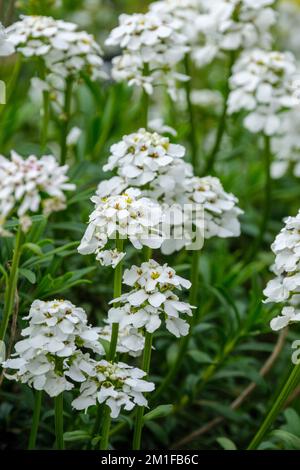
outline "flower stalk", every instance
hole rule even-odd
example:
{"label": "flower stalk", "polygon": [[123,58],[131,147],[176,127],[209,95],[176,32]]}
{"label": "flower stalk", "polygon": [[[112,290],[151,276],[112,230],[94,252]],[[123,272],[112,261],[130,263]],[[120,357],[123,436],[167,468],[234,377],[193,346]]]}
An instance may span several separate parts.
{"label": "flower stalk", "polygon": [[[167,389],[174,379],[178,373],[182,365],[192,332],[194,326],[197,318],[197,314],[195,311],[192,317],[191,317],[189,322],[190,326],[189,334],[181,338],[178,353],[174,362],[168,373],[158,389],[152,396],[152,401],[157,400],[160,395]],[[189,303],[193,306],[195,306],[197,302],[199,279],[199,269],[200,251],[197,250],[193,251],[191,267],[191,282],[192,284],[190,292]]]}
{"label": "flower stalk", "polygon": [[[41,137],[41,148],[42,152],[45,152],[47,146],[48,134],[48,130],[50,114],[50,94],[48,90],[43,90],[43,105],[42,114]],[[46,76],[46,68],[44,63],[41,59],[39,64],[40,72],[40,77],[43,82],[45,82]]]}
{"label": "flower stalk", "polygon": [[[135,424],[133,440],[133,450],[140,450],[143,425],[144,409],[143,405],[142,407],[138,407]],[[152,344],[153,334],[148,332],[147,332],[145,336],[145,345],[142,362],[142,370],[149,374],[151,358]]]}
{"label": "flower stalk", "polygon": [[60,394],[54,398],[55,406],[55,427],[56,445],[56,449],[59,450],[63,450],[64,448],[63,427],[63,393]]}
{"label": "flower stalk", "polygon": [[63,118],[61,134],[61,145],[60,164],[63,165],[66,163],[67,151],[67,138],[69,126],[70,117],[71,113],[72,95],[73,87],[73,78],[69,76],[66,80],[66,86],[64,102],[63,114],[62,118]]}
{"label": "flower stalk", "polygon": [[217,130],[215,142],[211,152],[207,160],[205,168],[204,174],[207,174],[213,172],[216,161],[223,139],[226,130],[226,126],[228,106],[228,100],[230,92],[230,87],[229,82],[232,72],[235,61],[236,56],[235,52],[231,52],[229,61],[228,74],[226,78],[224,94],[224,103],[222,113],[219,122]]}
{"label": "flower stalk", "polygon": [[191,65],[190,58],[189,54],[186,54],[184,59],[185,73],[191,79],[184,81],[187,103],[187,107],[189,116],[190,126],[190,133],[189,138],[191,145],[192,164],[194,169],[195,174],[197,174],[198,166],[199,168],[199,163],[197,158],[198,152],[197,129],[195,108],[194,107],[191,99],[192,85],[191,80],[192,82]]}
{"label": "flower stalk", "polygon": [[263,440],[266,434],[275,420],[282,409],[287,399],[291,393],[296,387],[300,380],[300,364],[296,364],[293,368],[287,380],[282,387],[265,419],[254,437],[249,445],[247,450],[253,450],[257,449]]}
{"label": "flower stalk", "polygon": [[271,141],[270,137],[265,135],[264,138],[264,156],[265,178],[265,192],[263,216],[260,229],[259,240],[259,245],[263,241],[264,235],[267,229],[270,216],[271,208],[272,190],[271,167],[272,160],[271,145]]}
{"label": "flower stalk", "polygon": [[4,307],[2,319],[0,327],[0,340],[4,341],[6,333],[10,318],[13,312],[15,301],[15,296],[17,287],[18,277],[18,272],[20,260],[22,249],[23,235],[22,230],[20,224],[19,226],[16,235],[12,262],[9,274],[7,287],[5,292]]}
{"label": "flower stalk", "polygon": [[[110,408],[105,404],[103,412],[103,419],[102,424],[100,446],[100,450],[107,450],[109,445],[109,436],[110,432],[111,422]],[[110,347],[108,352],[107,359],[109,361],[114,362],[117,348],[118,337],[119,331],[119,323],[112,323],[112,331],[110,343]],[[114,298],[120,297],[122,292],[122,262],[121,260],[115,268],[114,279]],[[116,244],[116,249],[121,253],[123,249],[123,241],[117,233]],[[115,303],[113,307],[117,307],[119,303]]]}
{"label": "flower stalk", "polygon": [[28,450],[32,450],[35,449],[36,445],[37,434],[38,430],[40,417],[42,398],[42,391],[40,390],[35,392],[34,407],[32,423],[29,440],[28,446]]}

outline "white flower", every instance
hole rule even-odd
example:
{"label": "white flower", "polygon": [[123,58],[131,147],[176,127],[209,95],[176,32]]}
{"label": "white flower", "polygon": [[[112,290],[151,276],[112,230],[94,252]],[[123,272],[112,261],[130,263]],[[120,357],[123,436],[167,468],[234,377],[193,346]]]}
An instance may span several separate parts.
{"label": "white flower", "polygon": [[14,53],[15,51],[15,49],[13,45],[9,40],[8,42],[7,36],[5,32],[5,30],[3,26],[0,21],[0,57],[7,56],[8,56]]}
{"label": "white flower", "polygon": [[[225,192],[218,178],[208,177],[200,178],[194,177],[192,166],[184,161],[185,148],[180,145],[171,143],[169,138],[141,129],[137,132],[124,137],[121,141],[111,147],[111,155],[108,162],[104,167],[105,170],[117,170],[117,176],[113,176],[110,180],[102,181],[98,187],[97,194],[101,199],[111,195],[115,196],[130,186],[139,187],[143,196],[159,202],[163,212],[163,230],[165,237],[161,249],[164,254],[170,254],[194,242],[195,236],[209,238],[216,236],[224,238],[232,236],[240,236],[240,224],[237,217],[243,212],[237,207],[238,200],[231,194]],[[83,239],[83,244],[80,249],[86,250],[86,243]],[[104,236],[103,240],[104,246],[107,240]],[[95,247],[99,244],[94,239]],[[89,238],[93,232],[87,234]]]}
{"label": "white flower", "polygon": [[159,117],[150,120],[148,124],[148,128],[152,131],[156,132],[159,134],[167,134],[171,135],[175,137],[177,136],[177,131],[173,128],[172,127],[165,124],[164,123],[163,119]]}
{"label": "white flower", "polygon": [[270,324],[271,328],[275,331],[277,331],[287,326],[291,323],[298,322],[300,321],[300,312],[299,308],[298,310],[291,306],[287,306],[282,309],[281,315],[278,316],[272,319]]}
{"label": "white flower", "polygon": [[125,256],[127,254],[123,252],[120,252],[116,249],[112,250],[107,250],[101,251],[97,254],[96,258],[100,263],[101,265],[106,266],[112,266],[114,269],[121,261]]}
{"label": "white flower", "polygon": [[99,362],[94,361],[94,366],[88,377],[81,385],[79,397],[72,401],[72,405],[75,409],[80,410],[86,409],[90,406],[95,405],[97,402],[101,404],[104,403],[111,409],[111,418],[117,418],[122,408],[128,411],[132,410],[136,405],[141,406],[147,406],[147,401],[143,395],[144,392],[149,392],[154,390],[154,384],[143,379],[147,373],[139,369],[131,367],[121,362],[113,364],[103,359]]}
{"label": "white flower", "polygon": [[228,113],[231,114],[243,110],[247,113],[244,124],[247,129],[254,133],[262,132],[266,135],[271,136],[279,132],[282,123],[281,116],[282,111],[295,107],[300,102],[293,92],[294,75],[296,71],[295,60],[291,53],[283,53],[274,51],[270,52],[256,49],[252,51],[244,53],[240,58],[234,67],[233,74],[230,81],[231,91],[228,103]]}
{"label": "white flower", "polygon": [[114,79],[118,81],[126,80],[129,85],[135,85],[143,87],[147,94],[152,94],[154,85],[166,84],[170,93],[174,95],[175,84],[177,80],[187,80],[186,76],[177,74],[175,67],[183,58],[188,49],[185,36],[179,32],[181,25],[179,21],[168,16],[163,15],[162,16],[150,11],[144,14],[136,14],[128,15],[124,14],[119,17],[119,26],[113,29],[109,37],[106,41],[106,46],[119,47],[122,49],[122,55],[114,58],[112,74]]}
{"label": "white flower", "polygon": [[90,254],[94,253],[98,254],[107,244],[108,240],[115,240],[118,235],[122,239],[129,239],[135,248],[140,249],[144,246],[152,248],[159,248],[163,240],[159,227],[162,217],[161,207],[156,203],[147,198],[141,196],[140,190],[129,188],[126,192],[118,196],[110,196],[106,198],[102,198],[96,194],[92,199],[95,205],[95,209],[90,216],[88,227],[84,235],[78,250],[80,254]]}
{"label": "white flower", "polygon": [[273,178],[280,178],[291,168],[296,177],[300,177],[300,108],[299,106],[285,113],[284,113],[280,130],[280,133],[272,138],[272,153],[274,156],[274,160],[271,167],[271,173]]}
{"label": "white flower", "polygon": [[270,32],[270,28],[276,23],[276,14],[274,8],[275,0],[220,0],[216,2],[211,2],[211,9],[212,13],[217,20],[218,26],[218,35],[219,47],[224,50],[250,49],[258,46],[266,49],[270,47],[272,39]]}
{"label": "white flower", "polygon": [[210,238],[216,236],[221,238],[236,237],[240,235],[240,223],[237,217],[244,212],[237,206],[238,200],[233,194],[225,192],[225,191],[219,179],[215,177],[208,176],[201,178],[195,177],[192,181],[192,185],[193,191],[190,198],[194,203],[204,208],[204,222],[205,238]]}
{"label": "white flower", "polygon": [[23,339],[15,343],[15,352],[12,357],[2,364],[4,368],[15,371],[13,374],[6,372],[7,378],[25,383],[37,390],[44,390],[51,396],[57,396],[65,390],[73,389],[73,384],[69,382],[68,377],[76,381],[77,377],[82,375],[82,371],[88,371],[89,355],[82,353],[80,348],[86,348],[100,355],[104,354],[104,349],[99,340],[98,330],[88,325],[86,314],[83,309],[74,306],[71,302],[64,300],[45,301],[35,300],[32,305],[28,316],[23,319],[29,320],[29,326],[21,331]]}
{"label": "white flower", "polygon": [[219,91],[206,89],[194,89],[191,93],[191,100],[193,105],[197,106],[201,108],[212,110],[212,112],[220,112],[223,103],[223,99],[222,95]]}
{"label": "white flower", "polygon": [[41,210],[42,204],[44,214],[48,215],[52,212],[64,209],[66,205],[66,198],[64,192],[76,189],[75,185],[68,182],[68,178],[66,174],[69,166],[59,166],[52,155],[42,156],[39,160],[34,154],[25,159],[12,150],[11,161],[0,155],[0,217],[3,221],[12,211],[16,211],[17,215],[21,217]]}
{"label": "white flower", "polygon": [[120,323],[121,329],[130,326],[137,328],[145,328],[148,332],[152,333],[160,327],[161,323],[161,317],[165,319],[166,328],[177,337],[186,336],[189,330],[189,324],[179,316],[186,314],[192,316],[192,307],[187,303],[180,301],[178,296],[174,294],[173,289],[190,288],[191,283],[180,276],[176,275],[175,271],[166,264],[162,266],[153,260],[143,263],[140,267],[132,266],[131,269],[125,271],[123,278],[123,283],[133,288],[129,293],[123,294],[119,299],[115,299],[110,303],[119,303],[119,306],[111,308],[108,313],[108,321],[111,323]]}
{"label": "white flower", "polygon": [[2,363],[3,368],[11,370],[13,373],[5,372],[5,377],[10,380],[14,380],[28,385],[36,390],[43,390],[52,397],[58,396],[60,394],[64,391],[70,390],[75,386],[67,380],[65,376],[58,374],[55,370],[55,361],[50,361],[47,355],[43,353],[29,360],[26,360],[22,358],[10,359]]}
{"label": "white flower", "polygon": [[111,155],[107,163],[104,167],[104,171],[111,170],[117,168],[119,176],[126,179],[129,185],[138,186],[142,186],[154,180],[164,167],[169,167],[175,159],[183,158],[185,151],[184,147],[170,143],[169,139],[158,134],[148,132],[144,129],[141,129],[136,133],[125,135],[121,141],[111,147]]}
{"label": "white flower", "polygon": [[24,215],[25,216],[21,216],[19,220],[23,233],[27,233],[31,227],[32,225],[32,220],[30,216]]}
{"label": "white flower", "polygon": [[287,303],[287,307],[283,307],[282,315],[274,319],[271,323],[271,328],[276,330],[284,327],[290,322],[299,321],[300,317],[297,307],[299,305],[300,281],[300,211],[296,217],[288,217],[285,221],[285,225],[281,231],[277,236],[271,248],[275,255],[275,262],[272,269],[276,277],[270,281],[264,291],[266,298],[265,302]]}
{"label": "white flower", "polygon": [[191,48],[191,56],[196,66],[202,67],[210,63],[217,57],[228,51],[238,51],[255,47],[270,48],[272,39],[270,30],[276,21],[276,14],[274,8],[275,0],[256,1],[240,0],[164,0],[151,3],[150,11],[160,17],[175,19],[178,23],[180,33],[186,37],[186,42]]}
{"label": "white flower", "polygon": [[[144,349],[145,342],[145,338],[137,329],[130,327],[123,328],[119,328],[118,336],[117,349],[117,353],[126,353],[133,357],[137,357],[141,355]],[[108,324],[103,327],[97,328],[98,332],[100,338],[109,342],[110,342],[112,330],[112,324]]]}
{"label": "white flower", "polygon": [[71,77],[77,81],[82,75],[86,74],[93,80],[106,77],[103,68],[102,52],[100,47],[91,35],[83,31],[77,31],[77,25],[73,23],[57,20],[51,17],[41,16],[21,16],[21,19],[10,26],[6,30],[9,40],[15,46],[17,51],[27,58],[37,57],[44,62],[46,69],[46,82],[50,88],[60,92],[64,89],[66,79]]}
{"label": "white flower", "polygon": [[77,144],[82,133],[82,131],[81,129],[77,127],[73,127],[68,134],[67,139],[67,145],[71,147],[71,146],[75,146]]}

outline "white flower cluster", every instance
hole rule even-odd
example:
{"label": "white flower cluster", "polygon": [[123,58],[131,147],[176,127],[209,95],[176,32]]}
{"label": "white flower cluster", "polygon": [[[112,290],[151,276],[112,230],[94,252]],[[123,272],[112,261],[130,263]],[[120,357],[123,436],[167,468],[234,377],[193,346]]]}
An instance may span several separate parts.
{"label": "white flower cluster", "polygon": [[135,328],[143,328],[151,334],[160,327],[163,318],[165,318],[166,328],[177,337],[186,336],[189,330],[189,326],[187,322],[180,317],[180,315],[192,316],[192,307],[187,303],[180,301],[178,296],[174,292],[175,289],[190,288],[191,283],[183,278],[177,275],[175,271],[166,264],[162,266],[153,260],[151,260],[138,267],[134,266],[124,272],[123,283],[133,289],[128,293],[123,294],[120,298],[115,299],[110,303],[119,303],[119,306],[111,308],[108,313],[108,321],[111,323],[119,323],[121,328],[131,326]]}
{"label": "white flower cluster", "polygon": [[294,82],[296,67],[294,56],[290,53],[283,53],[275,51],[269,52],[257,49],[249,52],[245,52],[240,58],[234,67],[233,74],[230,81],[231,91],[229,98],[229,115],[242,110],[248,113],[243,123],[247,129],[254,133],[262,132],[266,135],[271,136],[275,134],[280,130],[281,124],[281,112],[294,107],[300,103],[294,92]]}
{"label": "white flower cluster", "polygon": [[[117,175],[100,183],[98,187],[97,195],[101,198],[116,196],[130,186],[138,186],[142,192],[143,196],[159,202],[163,212],[163,223],[165,239],[162,244],[161,249],[164,254],[170,254],[177,250],[189,245],[193,242],[194,233],[175,236],[175,231],[183,233],[182,227],[196,227],[199,235],[201,231],[204,238],[239,236],[240,228],[238,217],[242,212],[237,206],[238,200],[231,194],[226,193],[218,179],[210,177],[200,178],[194,177],[192,167],[183,160],[185,149],[182,145],[175,145],[170,142],[169,138],[141,129],[137,132],[123,137],[121,141],[111,147],[111,154],[108,163],[104,166],[104,170],[117,170]],[[106,257],[110,260],[113,255],[106,255],[100,254],[101,261]],[[107,266],[110,262],[102,262]]]}
{"label": "white flower cluster", "polygon": [[296,177],[300,177],[300,108],[298,105],[297,107],[285,113],[282,119],[282,124],[280,129],[280,133],[272,138],[271,145],[272,143],[272,153],[274,156],[274,161],[272,162],[271,171],[272,177],[276,179],[281,177],[291,168]]}
{"label": "white flower cluster", "polygon": [[[29,326],[21,331],[24,339],[16,343],[13,358],[9,359],[2,364],[4,368],[14,370],[13,374],[6,373],[6,377],[27,384],[37,390],[44,390],[51,396],[56,396],[65,390],[73,389],[73,384],[68,381],[66,374],[72,364],[74,370],[74,358],[82,356],[81,348],[87,348],[102,355],[105,349],[100,345],[97,330],[87,324],[87,316],[83,309],[74,306],[71,302],[63,300],[45,301],[35,300],[32,305],[28,317],[24,318],[29,321]],[[85,358],[90,356],[86,353]]]}
{"label": "white flower cluster", "polygon": [[238,200],[233,194],[225,192],[223,187],[219,179],[215,177],[208,176],[201,178],[197,177],[193,178],[192,183],[193,191],[191,195],[191,200],[197,204],[201,205],[204,209],[204,222],[205,238],[209,239],[216,236],[221,238],[234,237],[238,237],[240,234],[240,224],[238,218],[243,212],[238,206]]}
{"label": "white flower cluster", "polygon": [[[109,339],[111,335],[111,329],[110,324],[100,328],[88,326],[86,314],[82,308],[75,307],[71,302],[64,300],[55,300],[47,302],[36,300],[32,305],[28,316],[23,319],[29,320],[29,326],[22,330],[21,334],[24,338],[16,343],[15,352],[11,357],[2,363],[6,377],[28,385],[36,390],[44,390],[50,397],[55,397],[64,392],[73,389],[76,383],[80,384],[80,396],[72,402],[73,407],[79,410],[86,409],[97,402],[106,403],[111,409],[111,414],[113,418],[118,416],[121,406],[130,411],[135,405],[147,406],[147,402],[142,393],[154,390],[154,384],[140,379],[145,376],[145,372],[122,363],[113,364],[105,360],[95,360],[90,355],[90,351],[100,356],[104,354],[104,349],[101,343],[101,339]],[[144,338],[135,328],[127,328],[120,331],[117,347],[118,352],[127,353],[133,356],[139,356],[144,346]]]}
{"label": "white flower cluster", "polygon": [[[141,355],[144,349],[145,339],[143,335],[136,329],[132,327],[122,327],[124,328],[119,328],[117,348],[117,352],[122,354],[126,353],[133,357],[137,357]],[[102,327],[97,328],[100,339],[110,342],[112,331],[112,325],[109,323]]]}
{"label": "white flower cluster", "polygon": [[94,405],[98,402],[101,404],[105,403],[110,409],[112,418],[117,418],[122,407],[128,411],[132,410],[136,405],[141,406],[147,406],[147,401],[143,395],[143,392],[149,392],[154,390],[154,384],[143,379],[147,374],[143,371],[121,362],[117,363],[111,363],[105,360],[98,362],[90,363],[91,369],[86,380],[81,384],[79,397],[72,401],[72,405],[75,409],[80,410],[86,409],[90,406]]}
{"label": "white flower cluster", "polygon": [[270,33],[270,29],[276,22],[276,14],[274,8],[275,4],[275,0],[218,0],[215,2],[210,2],[212,12],[218,20],[219,46],[221,50],[229,50],[250,49],[254,47],[268,48],[271,46],[272,38]]}
{"label": "white flower cluster", "polygon": [[63,210],[66,206],[66,199],[64,191],[75,190],[75,185],[68,182],[68,177],[66,174],[68,166],[59,166],[56,161],[54,156],[50,155],[42,156],[39,160],[36,156],[32,155],[25,159],[20,156],[16,152],[12,151],[10,160],[0,155],[0,226],[3,225],[7,218],[14,210],[20,218],[38,211],[42,205],[43,214],[48,215],[53,212]]}
{"label": "white flower cluster", "polygon": [[136,134],[125,135],[119,143],[112,145],[111,150],[111,154],[107,164],[103,166],[104,171],[117,169],[118,175],[126,180],[128,185],[137,186],[143,186],[152,181],[156,178],[158,174],[162,173],[165,167],[169,168],[173,164],[175,159],[182,158],[185,153],[184,147],[170,143],[169,139],[156,133],[151,133],[141,128]]}
{"label": "white flower cluster", "polygon": [[179,32],[182,23],[170,16],[160,15],[150,11],[144,14],[135,14],[131,15],[123,14],[119,17],[119,24],[111,33],[109,37],[106,41],[106,45],[122,49],[122,55],[118,56],[113,59],[112,77],[117,81],[121,81],[126,80],[130,86],[135,85],[143,88],[148,94],[152,94],[154,86],[166,84],[169,93],[174,99],[176,96],[176,80],[183,81],[188,79],[188,77],[177,72],[175,67],[183,58],[188,49],[185,36]]}
{"label": "white flower cluster", "polygon": [[212,1],[206,0],[163,0],[151,3],[150,11],[161,17],[171,17],[177,19],[179,26],[179,30],[186,38],[186,42],[191,48],[191,56],[195,64],[201,67],[207,65],[216,57],[225,52],[249,49],[256,47],[269,48],[271,44],[270,28],[276,23],[276,14],[274,8],[275,0],[216,0]]}
{"label": "white flower cluster", "polygon": [[8,56],[14,53],[15,51],[14,46],[8,41],[6,32],[1,22],[0,23],[0,57]]}
{"label": "white flower cluster", "polygon": [[296,217],[288,217],[285,222],[285,226],[277,236],[272,246],[272,250],[275,255],[275,263],[272,269],[277,276],[269,282],[264,292],[266,298],[265,302],[288,303],[282,310],[281,315],[275,318],[271,322],[271,329],[278,330],[285,327],[291,322],[300,321],[300,311],[299,307],[300,297],[300,211]]}
{"label": "white flower cluster", "polygon": [[[144,245],[153,248],[158,248],[162,245],[163,238],[160,232],[160,224],[162,217],[162,212],[160,206],[156,203],[149,199],[141,196],[141,192],[137,189],[129,188],[123,194],[114,196],[102,197],[96,194],[92,199],[95,205],[95,209],[90,216],[89,223],[78,250],[82,255],[96,253],[97,257],[102,263],[107,265],[110,259],[113,265],[114,256],[112,252],[106,253],[102,256],[100,252],[107,244],[109,240],[124,239],[128,238],[136,249],[141,249]],[[122,254],[116,253],[116,261],[115,265],[122,259]]]}
{"label": "white flower cluster", "polygon": [[[6,29],[9,40],[15,47],[17,51],[27,58],[32,58],[36,57],[43,62],[46,68],[46,78],[41,80],[39,85],[43,91],[48,90],[54,91],[51,95],[51,98],[59,100],[61,93],[65,89],[67,77],[77,80],[86,74],[93,80],[106,77],[103,68],[102,52],[100,47],[91,35],[83,31],[77,31],[77,25],[73,23],[57,20],[51,17],[41,16],[22,16],[20,21],[17,21]],[[57,91],[57,97],[55,91]]]}
{"label": "white flower cluster", "polygon": [[[215,177],[208,176],[206,177],[194,177],[186,178],[184,195],[182,195],[181,204],[169,205],[165,208],[166,212],[166,218],[173,227],[173,236],[165,240],[162,246],[162,252],[165,254],[170,254],[183,248],[191,246],[196,242],[199,250],[202,245],[204,240],[214,237],[226,238],[233,237],[238,237],[240,234],[240,223],[238,218],[243,212],[238,206],[238,199],[232,194],[225,191],[219,179]],[[183,237],[177,237],[178,227],[183,225],[187,229],[183,231]]]}

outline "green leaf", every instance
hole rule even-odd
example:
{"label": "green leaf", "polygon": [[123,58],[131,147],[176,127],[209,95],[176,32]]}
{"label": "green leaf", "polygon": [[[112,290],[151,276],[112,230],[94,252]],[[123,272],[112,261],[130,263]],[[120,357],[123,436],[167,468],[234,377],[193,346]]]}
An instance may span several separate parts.
{"label": "green leaf", "polygon": [[298,414],[294,409],[290,408],[289,408],[284,411],[284,415],[287,422],[287,424],[283,426],[282,427],[283,430],[290,432],[295,435],[299,437],[300,437],[300,418]]}
{"label": "green leaf", "polygon": [[80,430],[74,430],[76,431],[69,432],[65,432],[64,435],[64,440],[67,442],[73,442],[82,441],[86,441],[91,439],[91,436],[86,431]]}
{"label": "green leaf", "polygon": [[34,272],[28,269],[24,268],[20,268],[19,270],[19,274],[27,279],[31,284],[35,284],[36,282],[36,276]]}
{"label": "green leaf", "polygon": [[300,447],[300,438],[289,432],[282,430],[276,430],[271,433],[271,437],[272,436],[282,441],[289,447],[291,447],[299,451]]}
{"label": "green leaf", "polygon": [[224,405],[223,404],[211,401],[201,400],[201,402],[198,402],[203,406],[208,407],[214,410],[219,414],[224,417],[235,422],[240,422],[243,420],[243,416],[239,413],[228,406]]}
{"label": "green leaf", "polygon": [[143,419],[145,423],[145,421],[149,421],[153,420],[170,415],[173,411],[174,407],[170,404],[165,404],[167,405],[160,405],[146,414],[145,414]]}
{"label": "green leaf", "polygon": [[164,428],[157,423],[153,421],[147,421],[145,424],[146,428],[147,428],[151,431],[158,441],[159,442],[163,445],[166,446],[168,445],[168,437],[166,433]]}
{"label": "green leaf", "polygon": [[110,347],[110,341],[104,339],[100,339],[99,341],[103,347],[106,355],[108,354]]}
{"label": "green leaf", "polygon": [[237,448],[233,441],[225,437],[220,437],[216,439],[218,440],[217,441],[221,447],[225,450],[237,450]]}
{"label": "green leaf", "polygon": [[41,250],[40,246],[34,243],[31,243],[29,242],[23,245],[23,250],[26,249],[30,250],[31,251],[35,254],[39,256],[41,256],[43,255],[43,251]]}
{"label": "green leaf", "polygon": [[188,353],[192,358],[195,362],[205,364],[210,364],[213,362],[212,360],[207,353],[201,351],[195,350],[190,350],[192,351],[188,351]]}

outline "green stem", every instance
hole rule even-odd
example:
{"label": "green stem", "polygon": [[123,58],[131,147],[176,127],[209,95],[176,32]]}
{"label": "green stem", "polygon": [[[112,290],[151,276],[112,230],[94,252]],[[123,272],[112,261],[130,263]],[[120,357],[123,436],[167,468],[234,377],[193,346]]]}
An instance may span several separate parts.
{"label": "green stem", "polygon": [[260,444],[273,423],[282,409],[286,401],[290,394],[298,384],[300,379],[300,364],[296,364],[293,368],[287,380],[281,389],[272,406],[261,426],[249,445],[247,450],[253,450],[257,449]]}
{"label": "green stem", "polygon": [[271,170],[272,155],[271,150],[271,140],[269,136],[264,136],[264,156],[265,178],[265,194],[263,215],[261,223],[259,236],[258,243],[259,246],[263,240],[266,231],[268,227],[268,223],[270,218],[271,206],[271,193],[272,189]]}
{"label": "green stem", "polygon": [[197,133],[197,129],[195,109],[193,105],[191,100],[192,84],[192,76],[191,69],[190,56],[186,53],[184,60],[185,69],[186,75],[190,77],[190,80],[185,81],[185,88],[187,103],[188,110],[190,123],[190,130],[189,137],[191,146],[192,158],[192,164],[195,172],[197,175],[198,163],[197,156],[198,150]]}
{"label": "green stem", "polygon": [[[50,95],[48,90],[44,90],[46,91],[43,91],[43,111],[41,129],[41,148],[42,152],[45,152],[47,146],[48,134],[48,130],[50,114]],[[39,65],[40,77],[45,83],[46,77],[46,67],[44,61],[41,59],[39,59]]]}
{"label": "green stem", "polygon": [[12,262],[10,271],[9,275],[7,288],[5,294],[3,315],[0,327],[0,340],[4,341],[10,317],[12,315],[15,302],[15,296],[17,287],[18,277],[18,271],[19,265],[22,249],[22,244],[23,236],[20,224],[18,230],[16,234],[15,244]]}
{"label": "green stem", "polygon": [[108,450],[109,444],[109,437],[110,433],[111,421],[110,408],[106,405],[104,406],[103,417],[103,423],[101,432],[100,449],[101,450]]}
{"label": "green stem", "polygon": [[[111,423],[110,409],[107,405],[104,406],[102,427],[101,431],[100,450],[107,450],[109,443],[109,438]],[[118,338],[119,328],[119,323],[112,323],[112,331],[109,351],[107,355],[107,360],[113,362],[114,362],[116,354]],[[114,298],[120,297],[122,290],[122,261],[115,267],[114,278]],[[116,247],[119,252],[123,252],[123,241],[117,234],[116,243]],[[118,307],[119,303],[114,303],[114,307]]]}
{"label": "green stem", "polygon": [[228,99],[230,92],[230,88],[229,81],[231,76],[232,70],[235,60],[235,53],[231,51],[230,58],[228,72],[225,85],[224,98],[224,103],[222,113],[219,122],[215,142],[211,152],[207,160],[205,168],[204,174],[208,174],[214,170],[214,166],[222,143],[223,138],[226,128],[226,124],[228,105]]}
{"label": "green stem", "polygon": [[[141,106],[141,126],[146,129],[147,129],[148,125],[148,115],[149,111],[150,99],[149,95],[144,89],[142,93]],[[145,63],[144,68],[144,76],[148,77],[149,73],[149,65]]]}
{"label": "green stem", "polygon": [[35,449],[36,443],[37,434],[39,425],[41,407],[42,399],[42,391],[35,391],[35,399],[33,415],[32,423],[29,440],[28,449],[29,450]]}
{"label": "green stem", "polygon": [[43,117],[42,121],[41,140],[41,146],[42,152],[45,152],[47,146],[48,134],[48,130],[50,114],[50,100],[49,91],[44,91],[43,94]]}
{"label": "green stem", "polygon": [[103,147],[107,141],[109,134],[113,124],[115,111],[116,99],[117,96],[115,87],[112,87],[109,92],[109,94],[106,102],[101,121],[101,127],[99,137],[95,145],[93,152],[93,158],[98,161]]}
{"label": "green stem", "polygon": [[[158,389],[152,396],[152,401],[156,400],[172,382],[180,370],[182,365],[192,332],[194,326],[196,322],[197,316],[196,310],[190,320],[190,327],[189,334],[181,339],[178,352],[175,360],[168,373]],[[191,272],[191,280],[192,284],[191,288],[189,301],[192,306],[196,306],[198,294],[199,276],[199,265],[200,251],[196,250],[198,251],[193,251],[192,259]]]}
{"label": "green stem", "polygon": [[55,425],[56,445],[56,449],[61,450],[65,449],[64,448],[63,427],[63,393],[61,393],[61,394],[54,398],[55,406]]}
{"label": "green stem", "polygon": [[[137,412],[134,431],[133,442],[133,450],[140,450],[143,425],[144,407],[138,407]],[[142,364],[142,370],[144,370],[148,376],[149,373],[151,358],[152,344],[153,334],[148,332],[147,331],[145,338],[145,343]]]}
{"label": "green stem", "polygon": [[61,146],[60,165],[64,165],[66,161],[67,151],[67,138],[70,118],[71,112],[72,94],[73,86],[73,80],[71,76],[66,79],[66,85],[64,105],[63,114],[62,128],[61,133]]}
{"label": "green stem", "polygon": [[[114,361],[116,353],[117,347],[118,336],[119,328],[119,324],[115,322],[112,326],[112,331],[109,351],[107,356],[107,360]],[[120,298],[122,291],[122,265],[123,267],[122,261],[115,267],[114,278],[114,298]],[[123,252],[123,240],[117,237],[116,243],[116,247],[119,252]],[[118,307],[119,303],[115,303],[113,307]]]}

